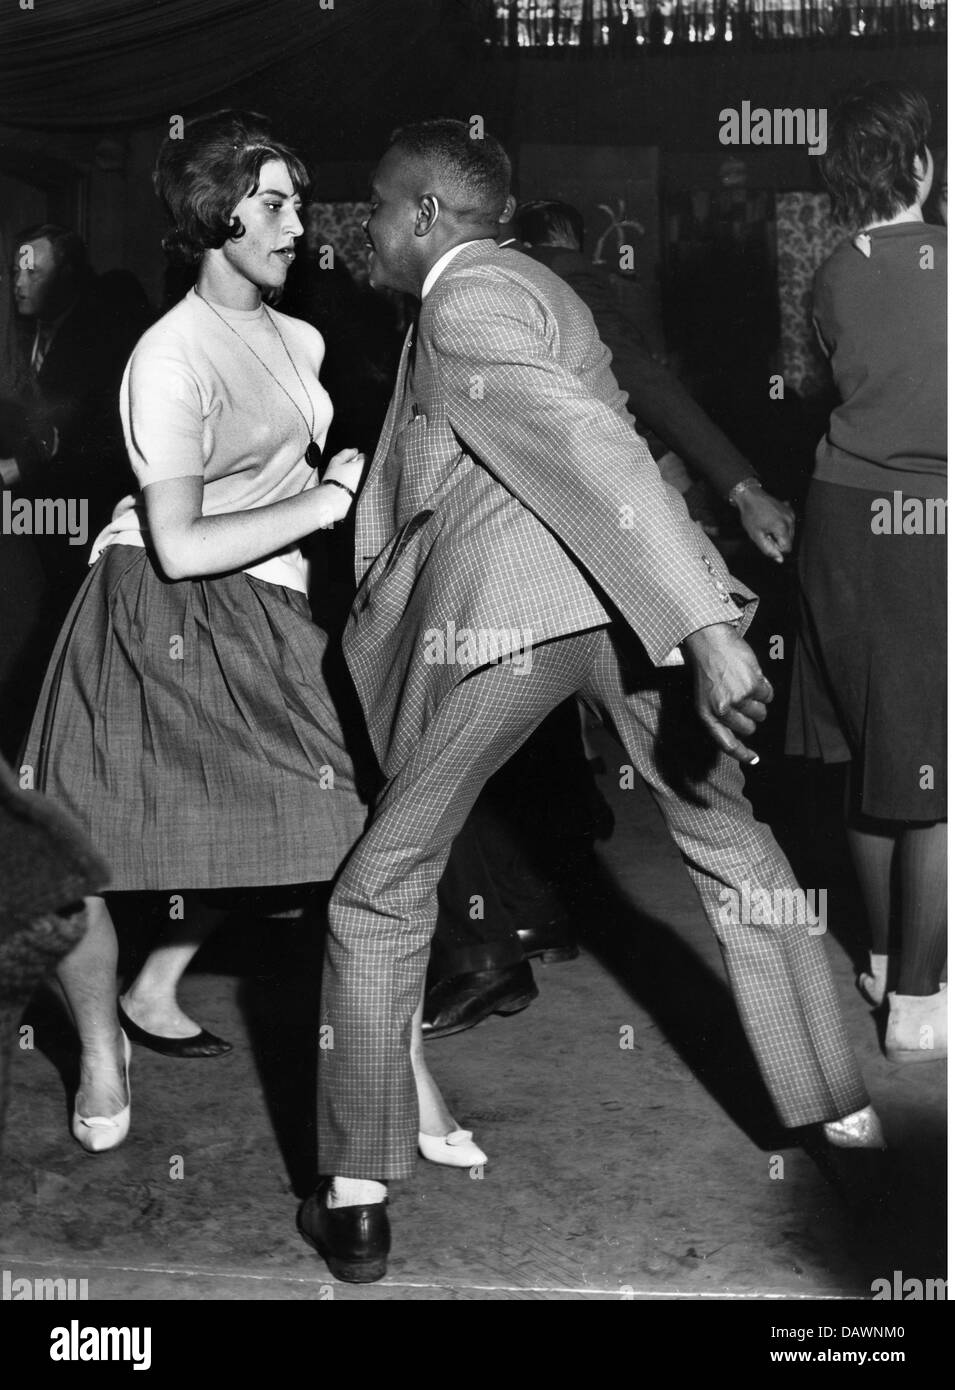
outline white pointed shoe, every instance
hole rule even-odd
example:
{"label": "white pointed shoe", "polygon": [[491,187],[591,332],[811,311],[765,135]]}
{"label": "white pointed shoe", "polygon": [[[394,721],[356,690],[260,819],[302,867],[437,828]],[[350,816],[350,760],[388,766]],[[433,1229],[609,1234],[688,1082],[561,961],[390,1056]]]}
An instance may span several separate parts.
{"label": "white pointed shoe", "polygon": [[873,1107],[871,1105],[837,1121],[825,1123],[823,1128],[826,1139],[833,1146],[843,1148],[861,1148],[883,1150],[887,1147],[880,1120]]}
{"label": "white pointed shoe", "polygon": [[472,1132],[458,1129],[444,1136],[432,1136],[419,1131],[418,1140],[419,1151],[424,1158],[436,1164],[466,1168],[485,1165],[487,1161],[486,1155],[473,1142]]}
{"label": "white pointed shoe", "polygon": [[123,1032],[124,1062],[124,1079],[128,1100],[126,1106],[113,1117],[83,1117],[74,1109],[72,1120],[72,1134],[87,1152],[96,1153],[112,1150],[119,1146],[128,1135],[131,1115],[131,1098],[129,1086],[129,1066],[132,1050],[128,1037]]}

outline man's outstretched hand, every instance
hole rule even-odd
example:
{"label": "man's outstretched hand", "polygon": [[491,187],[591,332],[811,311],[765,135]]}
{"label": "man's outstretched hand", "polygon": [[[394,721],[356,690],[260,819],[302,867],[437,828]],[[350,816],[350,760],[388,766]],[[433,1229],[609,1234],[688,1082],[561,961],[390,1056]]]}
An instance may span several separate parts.
{"label": "man's outstretched hand", "polygon": [[719,624],[698,630],[685,639],[682,645],[694,674],[696,707],[702,721],[721,748],[740,763],[758,762],[758,755],[741,741],[741,737],[749,738],[766,718],[766,707],[773,697],[772,687],[761,671],[754,652],[730,624]]}

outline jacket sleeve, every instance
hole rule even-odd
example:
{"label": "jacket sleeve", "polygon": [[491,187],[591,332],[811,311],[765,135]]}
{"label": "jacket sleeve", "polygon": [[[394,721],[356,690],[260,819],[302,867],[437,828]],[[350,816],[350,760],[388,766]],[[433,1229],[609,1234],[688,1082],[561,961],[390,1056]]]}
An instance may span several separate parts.
{"label": "jacket sleeve", "polygon": [[705,477],[724,498],[741,479],[754,475],[754,470],[740,452],[698,404],[674,374],[653,358],[636,331],[613,300],[612,292],[593,275],[570,275],[566,279],[592,311],[598,334],[612,354],[611,369],[637,420],[647,425],[670,448]]}
{"label": "jacket sleeve", "polygon": [[[684,638],[702,627],[741,619],[730,590],[734,583],[717,551],[690,519],[681,497],[663,483],[652,457],[625,414],[603,400],[559,359],[559,329],[554,315],[543,301],[515,283],[473,274],[447,286],[421,334],[418,348],[429,353],[448,421],[467,451],[548,527],[604,591],[639,636],[653,662],[661,666]],[[737,584],[745,604],[753,595]]]}

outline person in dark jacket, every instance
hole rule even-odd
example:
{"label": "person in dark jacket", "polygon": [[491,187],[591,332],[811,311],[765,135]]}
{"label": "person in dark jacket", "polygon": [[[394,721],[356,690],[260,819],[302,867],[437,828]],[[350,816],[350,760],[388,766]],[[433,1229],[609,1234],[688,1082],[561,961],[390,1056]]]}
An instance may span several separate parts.
{"label": "person in dark jacket", "polygon": [[706,479],[718,494],[737,509],[745,532],[762,553],[779,564],[792,548],[794,525],[793,508],[765,492],[753,468],[722,431],[710,419],[672,372],[653,357],[637,324],[622,311],[609,276],[583,254],[584,221],[576,207],[557,200],[540,200],[519,205],[514,218],[523,251],[549,268],[572,288],[592,312],[599,336],[612,353],[612,372],[628,398],[628,406],[665,477],[674,453]]}

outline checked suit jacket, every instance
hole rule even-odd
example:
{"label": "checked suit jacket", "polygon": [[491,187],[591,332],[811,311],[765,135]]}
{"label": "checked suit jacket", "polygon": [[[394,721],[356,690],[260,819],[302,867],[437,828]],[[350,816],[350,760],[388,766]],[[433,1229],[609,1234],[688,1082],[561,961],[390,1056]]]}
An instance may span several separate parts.
{"label": "checked suit jacket", "polygon": [[488,661],[487,648],[445,642],[447,660],[435,660],[434,634],[501,633],[501,649],[513,652],[622,617],[636,633],[654,665],[667,665],[681,640],[700,627],[734,620],[745,631],[756,603],[752,592],[731,577],[717,549],[691,520],[681,496],[663,482],[649,451],[634,427],[589,310],[562,279],[521,253],[482,239],[466,245],[449,263],[422,304],[417,327],[409,330],[389,411],[356,511],[356,572],[359,588],[344,634],[344,650],[385,775],[393,776],[414,749],[439,704],[459,682]]}

